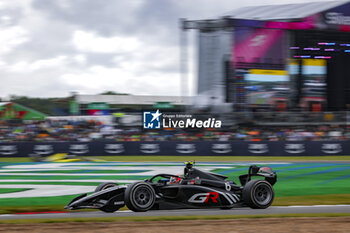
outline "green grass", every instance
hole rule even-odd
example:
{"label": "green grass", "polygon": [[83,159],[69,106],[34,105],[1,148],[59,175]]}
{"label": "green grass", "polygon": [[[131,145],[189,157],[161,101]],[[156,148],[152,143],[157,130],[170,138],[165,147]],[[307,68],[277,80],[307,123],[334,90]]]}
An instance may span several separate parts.
{"label": "green grass", "polygon": [[[300,161],[296,163],[286,164],[273,164],[269,165],[278,173],[278,182],[274,185],[275,195],[275,200],[273,205],[310,205],[333,204],[350,204],[350,163],[338,162],[302,162]],[[42,176],[7,175],[0,176],[0,184],[48,184],[85,185],[95,186],[99,183],[92,180],[94,179],[143,180],[149,176],[129,175],[124,175],[118,176],[119,172],[126,173],[122,170],[108,171],[98,170],[94,170],[87,165],[85,171],[81,168],[59,171],[48,171],[42,172]],[[77,195],[69,195],[67,196],[48,197],[42,198],[38,197],[26,198],[8,198],[0,199],[0,213],[7,213],[35,211],[63,210],[63,207]],[[249,165],[232,165],[232,167],[216,169],[212,172],[217,172],[229,177],[229,179],[239,183],[238,176],[247,172]],[[47,176],[52,172],[56,172],[65,174],[70,173],[95,173],[90,176]],[[134,159],[135,157],[139,159],[146,158],[147,156],[126,157],[120,156],[116,158]],[[176,158],[181,161],[187,160],[180,157],[164,156],[167,158],[172,158],[172,162]],[[45,182],[26,182],[26,179],[45,180]],[[117,175],[99,177],[99,174],[107,173],[114,173]],[[19,191],[21,189],[4,189],[0,192]],[[18,181],[8,182],[3,182],[2,179],[18,179]],[[90,183],[79,182],[79,179],[91,179]],[[17,164],[8,162],[2,163],[1,166],[12,165]],[[220,162],[219,159],[233,157],[225,157],[217,156],[215,162]],[[73,180],[70,182],[57,182],[63,179],[66,180]],[[164,158],[161,156],[151,156],[151,158]],[[266,158],[264,157],[243,157],[246,158]],[[135,166],[135,171],[142,171]],[[99,163],[92,163],[92,167]],[[199,158],[211,158],[203,156]],[[199,169],[201,164],[198,161]],[[282,157],[286,159],[291,157]],[[293,157],[298,159],[301,157]],[[340,155],[339,158],[344,158]]]}
{"label": "green grass", "polygon": [[[146,156],[136,155],[134,156],[97,156],[94,158],[102,159],[107,161],[134,162],[147,162],[162,161],[166,162],[173,161],[177,161],[181,162],[190,160],[201,161],[221,162],[230,161],[350,161],[350,156]],[[9,157],[5,158],[0,158],[0,162],[32,162],[31,158],[25,157]]]}
{"label": "green grass", "polygon": [[346,194],[340,194],[318,195],[306,195],[292,196],[276,197],[273,203],[274,206],[280,206],[301,205],[327,205],[346,204],[350,204],[350,193]]}
{"label": "green grass", "polygon": [[0,162],[5,162],[3,163],[10,162],[31,162],[32,160],[28,157],[1,157],[0,160]]}
{"label": "green grass", "polygon": [[18,192],[28,190],[30,189],[20,188],[0,188],[0,194],[5,193],[9,193]]}
{"label": "green grass", "polygon": [[63,210],[63,205],[66,204],[75,197],[78,195],[65,195],[67,196],[47,197],[35,197],[15,198],[4,198],[0,199],[0,209],[4,209],[6,207],[26,207],[35,208],[37,205],[40,209],[40,206],[56,206],[54,205],[60,206],[61,210]]}
{"label": "green grass", "polygon": [[58,223],[81,222],[124,222],[128,221],[133,222],[156,221],[173,221],[196,220],[219,220],[240,219],[247,218],[251,219],[266,218],[274,218],[309,217],[350,217],[350,213],[312,213],[308,214],[275,214],[253,215],[209,215],[187,216],[156,216],[134,217],[111,217],[95,218],[97,217],[89,218],[71,218],[49,219],[27,219],[5,220],[0,220],[0,224],[24,224],[47,223]]}

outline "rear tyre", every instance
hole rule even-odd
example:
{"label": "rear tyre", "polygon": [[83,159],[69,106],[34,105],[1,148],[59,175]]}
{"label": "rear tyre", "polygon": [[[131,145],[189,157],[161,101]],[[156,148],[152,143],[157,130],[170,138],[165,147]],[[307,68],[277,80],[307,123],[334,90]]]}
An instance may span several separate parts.
{"label": "rear tyre", "polygon": [[125,192],[125,196],[124,198],[126,206],[131,210],[137,212],[144,212],[152,208],[154,204],[156,199],[156,195],[154,190],[152,186],[149,184],[145,182],[138,182],[128,186]]}
{"label": "rear tyre", "polygon": [[[123,206],[111,204],[115,202],[113,201],[109,201],[106,205],[98,209],[100,210],[107,213],[112,213],[116,211],[122,207]],[[95,192],[99,192],[99,191],[107,189],[113,187],[118,186],[118,184],[117,183],[109,182],[104,182],[106,183],[102,183],[96,187]],[[107,198],[109,199],[112,197],[110,196]]]}
{"label": "rear tyre", "polygon": [[251,181],[250,181],[244,186],[242,194],[243,196],[243,202],[253,209],[264,209],[268,207],[272,204],[274,197],[274,191],[271,185],[271,184],[264,180],[253,180]]}

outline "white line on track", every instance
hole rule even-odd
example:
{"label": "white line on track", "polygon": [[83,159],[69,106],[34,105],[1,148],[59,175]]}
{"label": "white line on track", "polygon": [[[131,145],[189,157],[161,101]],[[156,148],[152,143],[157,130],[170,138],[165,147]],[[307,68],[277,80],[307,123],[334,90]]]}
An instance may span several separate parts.
{"label": "white line on track", "polygon": [[[45,185],[39,184],[41,185],[29,184],[0,184],[0,188],[19,188],[30,189],[24,191],[12,193],[6,193],[0,194],[0,198],[12,198],[35,197],[53,197],[67,195],[75,195],[83,193],[93,192],[95,188],[95,187],[91,186],[81,185]],[[45,202],[44,198],[43,201]]]}
{"label": "white line on track", "polygon": [[135,175],[135,174],[139,175],[141,173],[0,173],[0,176],[7,176],[11,175],[22,176],[39,176],[43,177],[48,176],[122,176],[120,175],[126,176]]}
{"label": "white line on track", "polygon": [[78,179],[74,180],[73,179],[65,180],[59,179],[61,180],[56,180],[48,179],[50,180],[45,180],[25,179],[7,179],[1,180],[0,178],[0,183],[7,182],[18,182],[22,183],[37,182],[43,182],[58,183],[77,182],[77,183],[81,182],[86,183],[105,182],[109,182],[124,183],[131,183],[136,182],[141,180],[116,180],[98,179],[88,179],[82,180]]}

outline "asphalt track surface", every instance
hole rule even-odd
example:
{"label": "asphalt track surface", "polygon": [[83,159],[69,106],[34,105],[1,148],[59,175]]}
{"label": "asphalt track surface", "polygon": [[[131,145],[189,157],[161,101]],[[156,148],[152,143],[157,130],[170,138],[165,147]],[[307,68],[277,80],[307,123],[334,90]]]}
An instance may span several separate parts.
{"label": "asphalt track surface", "polygon": [[213,209],[197,209],[175,210],[157,210],[145,212],[119,211],[112,213],[105,213],[100,211],[86,212],[74,212],[74,211],[66,213],[52,213],[30,214],[10,214],[0,215],[0,220],[13,219],[49,219],[72,218],[85,218],[108,217],[134,217],[157,216],[182,216],[215,215],[253,215],[276,214],[288,214],[311,213],[350,213],[350,205],[316,205],[312,206],[278,206],[270,207],[266,209],[261,209],[239,208],[229,210]]}

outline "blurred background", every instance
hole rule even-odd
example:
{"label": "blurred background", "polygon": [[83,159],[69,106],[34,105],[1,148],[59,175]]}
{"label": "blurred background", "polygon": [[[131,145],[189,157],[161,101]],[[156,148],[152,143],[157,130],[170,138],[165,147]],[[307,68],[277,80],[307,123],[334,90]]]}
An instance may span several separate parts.
{"label": "blurred background", "polygon": [[[220,7],[195,9],[191,12],[183,11],[199,2],[180,5],[172,1],[142,1],[128,5],[111,1],[121,19],[117,24],[113,23],[114,16],[104,4],[81,2],[56,1],[50,2],[37,0],[18,5],[19,1],[1,4],[3,34],[7,44],[1,57],[2,75],[0,114],[0,143],[22,142],[117,141],[244,141],[249,142],[272,141],[347,141],[350,137],[350,85],[348,64],[350,60],[349,22],[350,4],[344,1],[322,2],[305,2],[281,5],[269,0],[272,5],[256,6],[255,1],[248,1],[240,7],[222,0]],[[223,122],[221,129],[193,129],[189,130],[169,128],[154,131],[142,129],[142,111],[158,109],[164,113],[189,113],[198,118],[215,117]],[[148,17],[142,29],[138,26],[131,30],[137,18],[127,22],[128,17],[121,12],[125,6],[130,16],[139,17],[154,8],[158,13]],[[341,144],[330,144],[336,153],[344,154],[348,147]],[[217,15],[207,19],[186,19],[177,17],[186,14],[199,17]],[[91,15],[86,14],[95,7],[105,13],[96,11]],[[319,149],[328,148],[329,144],[317,144]],[[158,11],[163,8],[173,14],[167,15]],[[310,155],[309,151],[301,150],[300,155]],[[49,21],[34,25],[41,18]],[[50,25],[54,25],[52,32],[46,33]],[[205,2],[203,6],[212,7],[213,3]],[[172,39],[160,42],[163,37]],[[153,36],[148,31],[156,31]],[[98,20],[93,22],[90,16]],[[158,22],[166,18],[167,22]],[[166,23],[173,29],[166,28]]]}
{"label": "blurred background", "polygon": [[[59,210],[78,194],[92,191],[100,182],[115,182],[126,184],[147,178],[155,173],[183,170],[183,163],[175,162],[197,159],[198,167],[229,176],[233,180],[246,171],[251,164],[267,165],[277,171],[279,180],[276,184],[276,205],[350,204],[349,166],[350,142],[350,1],[264,0],[263,7],[260,1],[203,0],[179,1],[174,0],[92,1],[0,0],[0,213]],[[220,128],[182,128],[143,129],[143,111],[158,111],[164,114],[186,114],[198,119],[214,118],[223,122]]]}

